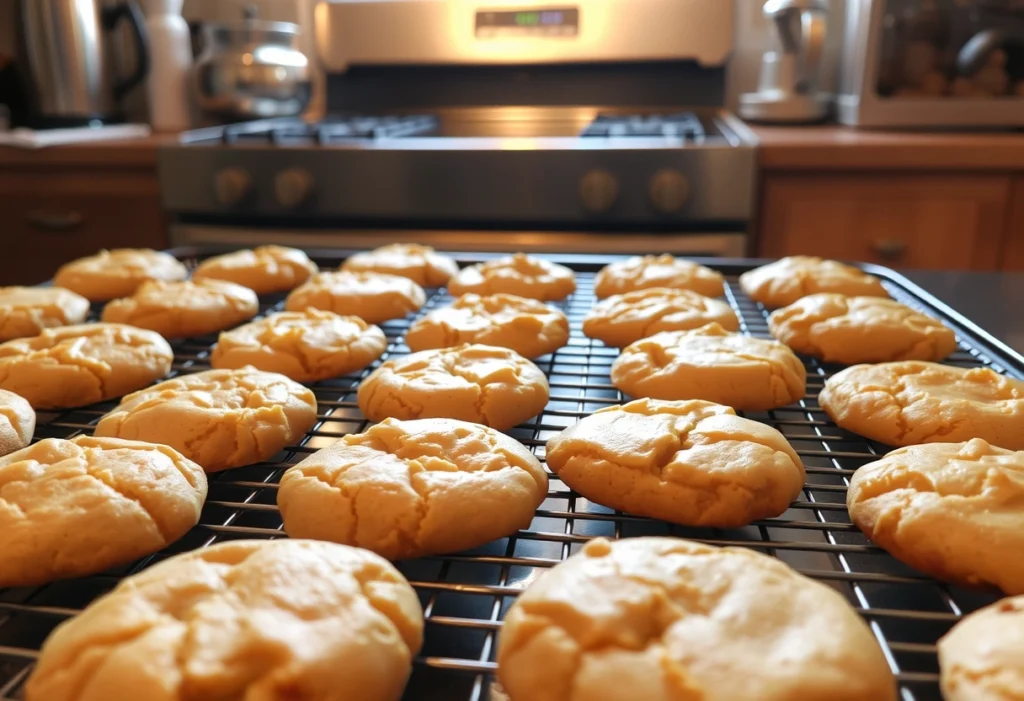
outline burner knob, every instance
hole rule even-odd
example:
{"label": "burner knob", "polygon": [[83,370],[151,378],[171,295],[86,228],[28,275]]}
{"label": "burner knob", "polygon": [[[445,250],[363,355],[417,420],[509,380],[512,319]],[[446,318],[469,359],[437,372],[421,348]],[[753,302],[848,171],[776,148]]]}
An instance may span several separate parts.
{"label": "burner knob", "polygon": [[579,193],[584,206],[591,212],[598,213],[608,211],[618,198],[619,190],[618,182],[614,175],[603,169],[594,169],[587,172],[580,182]]}
{"label": "burner knob", "polygon": [[217,172],[214,178],[214,190],[216,201],[225,206],[236,206],[252,191],[252,178],[246,170],[240,167],[232,166],[224,168]]}
{"label": "burner knob", "polygon": [[652,177],[649,184],[649,194],[651,202],[655,209],[666,214],[678,213],[688,201],[690,190],[689,183],[685,176],[678,169],[664,168],[656,172]]}
{"label": "burner knob", "polygon": [[275,178],[275,193],[277,201],[284,207],[290,209],[298,207],[306,202],[312,193],[314,184],[313,175],[305,168],[292,167],[279,172]]}

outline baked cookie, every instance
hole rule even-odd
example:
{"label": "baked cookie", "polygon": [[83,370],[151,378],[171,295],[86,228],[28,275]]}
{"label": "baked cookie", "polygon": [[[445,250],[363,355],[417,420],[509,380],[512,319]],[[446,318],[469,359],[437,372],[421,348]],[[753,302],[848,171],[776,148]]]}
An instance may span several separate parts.
{"label": "baked cookie", "polygon": [[845,364],[870,363],[901,360],[940,360],[955,352],[957,344],[954,332],[939,321],[894,300],[875,297],[850,297],[833,293],[821,293],[807,296],[770,314],[769,327],[774,336],[797,352],[816,357],[828,362]]}
{"label": "baked cookie", "polygon": [[76,293],[57,287],[16,287],[0,287],[0,342],[37,335],[45,329],[84,322],[90,309],[89,301]]}
{"label": "baked cookie", "polygon": [[426,301],[425,291],[409,278],[378,273],[341,271],[317,274],[310,280],[293,291],[286,299],[285,310],[300,312],[310,308],[332,311],[338,314],[357,316],[369,323],[374,324],[401,318],[420,309]]}
{"label": "baked cookie", "polygon": [[91,603],[80,615],[60,625],[46,641],[26,687],[26,701],[71,701],[91,699],[143,699],[147,701],[220,700],[280,701],[358,699],[362,701],[398,701],[422,642],[423,613],[413,588],[388,562],[368,552],[327,543],[283,539],[270,541],[234,541],[175,556],[121,582],[113,591]]}
{"label": "baked cookie", "polygon": [[46,439],[0,459],[0,530],[4,535],[4,546],[0,550],[0,587],[40,585],[56,579],[93,574],[156,552],[185,535],[198,521],[207,493],[207,480],[201,468],[168,447],[139,442],[80,436],[69,440]]}
{"label": "baked cookie", "polygon": [[978,438],[1007,449],[1024,451],[1024,382],[1001,375],[987,368],[966,369],[919,361],[852,366],[828,378],[819,397],[819,404],[833,421],[842,428],[888,445],[903,446],[935,442],[958,442]]}
{"label": "baked cookie", "polygon": [[359,408],[368,419],[378,422],[388,418],[407,420],[425,418],[449,418],[473,422],[505,431],[542,412],[549,401],[549,387],[545,375],[535,365],[512,350],[493,346],[466,344],[450,348],[424,351],[385,362],[360,384],[358,391]]}
{"label": "baked cookie", "polygon": [[413,323],[406,334],[405,341],[411,350],[417,351],[457,346],[468,343],[475,343],[510,348],[526,358],[536,358],[556,351],[568,342],[570,332],[568,319],[563,313],[535,300],[506,294],[499,294],[482,297],[472,293],[457,298],[451,306],[433,310]]}
{"label": "baked cookie", "polygon": [[881,459],[858,469],[852,477],[846,501],[852,521],[875,543],[901,561],[936,578],[968,586],[993,585],[1012,595],[1024,593],[1024,537],[1019,521],[1024,493],[1024,452],[1013,452],[992,446],[979,438],[963,443],[937,443],[909,446],[891,452]]}
{"label": "baked cookie", "polygon": [[592,502],[634,514],[685,525],[728,528],[745,526],[758,519],[780,516],[801,492],[806,477],[802,462],[783,435],[770,426],[740,417],[729,407],[702,401],[664,401],[641,399],[624,405],[603,408],[547,441],[546,462],[565,484]]}
{"label": "baked cookie", "polygon": [[436,252],[432,247],[416,244],[395,243],[381,247],[369,252],[358,253],[345,260],[341,267],[342,270],[384,273],[409,278],[422,287],[442,287],[459,272],[458,264],[452,259]]}
{"label": "baked cookie", "polygon": [[668,254],[663,254],[658,256],[651,255],[634,257],[607,265],[595,276],[594,293],[600,299],[620,294],[651,288],[668,288],[689,290],[710,297],[715,297],[724,294],[724,277],[716,271],[688,260],[676,258]]}
{"label": "baked cookie", "polygon": [[628,345],[611,366],[611,379],[615,386],[630,396],[670,400],[700,399],[730,406],[738,410],[761,411],[786,406],[803,398],[806,390],[806,369],[789,348],[780,343],[728,332],[715,323],[691,331],[663,332]]}
{"label": "baked cookie", "polygon": [[317,403],[312,391],[280,374],[263,372],[248,367],[236,370],[213,370],[177,377],[125,397],[119,405],[100,420],[95,429],[95,435],[147,441],[171,446],[203,467],[208,473],[265,461],[288,445],[297,443],[316,422]]}
{"label": "baked cookie", "polygon": [[1024,619],[1024,595],[1005,599],[966,616],[956,625],[938,643],[942,696],[945,701],[1015,701],[1024,697]]}
{"label": "baked cookie", "polygon": [[186,279],[188,275],[186,267],[169,254],[148,249],[116,249],[101,251],[95,255],[75,260],[62,266],[54,277],[54,285],[70,290],[93,302],[100,302],[132,295],[142,283],[152,280],[172,282]]}
{"label": "baked cookie", "polygon": [[150,331],[120,324],[96,323],[48,329],[38,336],[10,341],[0,345],[0,387],[22,396],[36,409],[52,409],[84,406],[121,396],[145,386],[164,376],[170,371],[173,359],[172,349],[160,335]]}
{"label": "baked cookie", "polygon": [[751,299],[771,308],[787,306],[808,295],[819,293],[833,293],[849,296],[889,297],[880,280],[863,272],[857,268],[834,261],[808,256],[790,256],[742,274],[739,279],[740,286]]}
{"label": "baked cookie", "polygon": [[34,434],[36,423],[36,414],[27,400],[15,393],[0,389],[0,456],[6,455],[29,445]]}
{"label": "baked cookie", "polygon": [[674,331],[695,329],[713,322],[730,331],[738,331],[739,320],[729,304],[688,290],[665,288],[647,288],[609,297],[595,305],[583,321],[582,329],[586,336],[600,340],[610,346],[622,348],[638,340],[663,331]]}
{"label": "baked cookie", "polygon": [[529,585],[508,611],[497,647],[498,678],[512,701],[697,701],[794,701],[798,699],[840,701],[895,701],[897,688],[883,653],[866,623],[836,590],[801,575],[777,559],[742,548],[718,548],[681,539],[644,537],[611,542],[600,537]]}
{"label": "baked cookie", "polygon": [[481,295],[508,294],[543,301],[555,301],[564,299],[576,290],[575,275],[569,268],[538,258],[520,253],[511,256],[499,258],[465,268],[449,282],[448,289],[452,297],[471,293]]}
{"label": "baked cookie", "polygon": [[365,548],[392,560],[461,551],[513,534],[530,525],[536,509],[547,496],[548,477],[535,456],[521,444],[492,428],[450,419],[426,419],[411,421],[385,420],[361,434],[350,434],[287,470],[280,481],[278,504],[286,533],[292,537],[332,541]]}
{"label": "baked cookie", "polygon": [[318,267],[302,250],[274,245],[266,245],[250,250],[242,250],[206,259],[193,272],[193,280],[211,279],[228,281],[245,287],[261,295],[290,291],[307,280],[319,271]]}
{"label": "baked cookie", "polygon": [[115,300],[107,304],[101,317],[105,322],[122,323],[154,331],[167,338],[181,338],[208,335],[237,325],[255,316],[259,310],[258,298],[252,290],[230,282],[209,279],[197,281],[168,282],[153,281],[142,284],[131,297]]}
{"label": "baked cookie", "polygon": [[301,312],[280,312],[221,334],[210,356],[212,368],[238,369],[248,365],[264,371],[280,373],[298,382],[314,382],[362,370],[382,355],[387,345],[387,339],[380,329],[355,316],[343,317],[328,311],[309,309]]}

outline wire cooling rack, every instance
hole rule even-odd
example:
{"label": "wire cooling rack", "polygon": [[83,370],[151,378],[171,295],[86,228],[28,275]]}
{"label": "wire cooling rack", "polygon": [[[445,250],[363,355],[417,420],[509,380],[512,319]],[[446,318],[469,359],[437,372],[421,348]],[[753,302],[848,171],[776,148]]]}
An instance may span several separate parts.
{"label": "wire cooling rack", "polygon": [[[835,427],[815,400],[826,378],[839,369],[805,357],[808,375],[807,397],[784,409],[744,415],[776,427],[789,439],[806,464],[807,483],[801,496],[784,515],[732,530],[682,527],[619,513],[579,497],[553,476],[549,492],[528,530],[468,552],[397,563],[419,593],[426,620],[425,644],[416,662],[404,700],[482,701],[506,698],[494,680],[496,639],[504,616],[517,595],[541,573],[574,553],[590,538],[672,535],[718,545],[742,546],[777,557],[799,571],[838,590],[869,623],[897,679],[903,700],[939,700],[936,641],[963,615],[997,599],[993,593],[964,590],[938,582],[907,568],[867,541],[849,519],[845,505],[847,483],[854,470],[886,453],[886,448]],[[284,537],[276,504],[277,483],[284,470],[305,456],[369,425],[356,406],[356,386],[379,362],[363,372],[312,385],[319,403],[319,422],[298,446],[290,446],[269,463],[213,474],[199,525],[181,540],[157,554],[100,575],[33,588],[0,590],[0,700],[16,700],[47,633],[125,577],[173,554],[231,539]],[[581,321],[594,303],[593,278],[602,260],[562,259],[577,270],[578,291],[557,305],[571,320],[570,344],[536,362],[550,380],[551,398],[543,414],[509,432],[543,459],[546,440],[595,410],[624,401],[610,382],[609,371],[617,351],[582,336]],[[959,332],[960,348],[947,362],[964,367],[987,366],[1019,376],[1024,366],[968,322],[918,293],[893,274],[875,268],[894,297],[945,320]],[[735,276],[754,265],[749,261],[719,261],[718,267],[727,275],[727,299],[739,315],[743,333],[769,338],[765,310],[742,294]],[[116,404],[110,402],[77,410],[40,415],[36,439],[90,433],[98,419]],[[175,343],[174,373],[206,370],[213,336]],[[412,319],[383,323],[389,344],[381,361],[410,352],[401,340]],[[445,291],[434,291],[421,314],[451,302]],[[317,259],[323,269],[335,268],[342,258],[334,253]],[[282,308],[283,298],[266,298],[261,305],[262,313]],[[183,253],[194,266],[199,252]]]}

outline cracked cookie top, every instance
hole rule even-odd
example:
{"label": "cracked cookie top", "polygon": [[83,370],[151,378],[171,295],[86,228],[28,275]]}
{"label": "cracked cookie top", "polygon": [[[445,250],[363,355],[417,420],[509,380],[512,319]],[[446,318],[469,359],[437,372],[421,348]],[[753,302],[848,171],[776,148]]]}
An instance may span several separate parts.
{"label": "cracked cookie top", "polygon": [[212,279],[223,280],[244,286],[259,294],[269,294],[289,291],[306,281],[319,271],[318,267],[302,250],[276,245],[266,245],[250,250],[242,250],[206,259],[193,272],[193,280]]}
{"label": "cracked cookie top", "polygon": [[236,325],[255,316],[259,309],[259,303],[255,292],[243,286],[220,280],[208,280],[173,282],[152,281],[141,284],[132,296],[112,301],[104,308],[102,318],[105,322],[122,323],[154,331],[167,338],[181,338],[208,335]]}
{"label": "cracked cookie top", "polygon": [[691,331],[662,332],[636,342],[626,347],[612,365],[611,378],[614,385],[631,396],[671,400],[701,399],[727,405],[740,410],[759,411],[785,406],[803,397],[805,392],[806,371],[801,361],[784,344],[728,332],[715,322]]}
{"label": "cracked cookie top", "polygon": [[0,551],[0,587],[38,585],[57,579],[93,574],[157,551],[181,537],[197,523],[207,492],[207,480],[201,468],[169,447],[125,440],[80,436],[70,440],[46,439],[0,459],[0,530],[4,535],[4,544]]}
{"label": "cracked cookie top", "polygon": [[547,441],[546,463],[565,484],[593,502],[631,513],[692,526],[739,527],[758,519],[781,515],[801,492],[805,478],[802,462],[782,434],[770,426],[736,416],[732,408],[704,401],[662,401],[643,399],[597,411]]}
{"label": "cracked cookie top", "polygon": [[19,395],[9,391],[0,389],[0,457],[28,446],[34,434],[36,422],[36,415],[28,401]]}
{"label": "cracked cookie top", "polygon": [[512,701],[630,701],[638,698],[647,701],[791,701],[807,699],[894,701],[896,686],[884,656],[867,625],[841,595],[829,587],[802,576],[777,559],[739,548],[718,548],[680,539],[643,537],[610,542],[602,538],[588,542],[580,551],[533,582],[508,611],[498,646],[498,678]]}
{"label": "cracked cookie top", "polygon": [[285,310],[300,312],[308,308],[321,309],[343,315],[353,315],[373,324],[403,317],[420,309],[426,301],[425,291],[409,278],[372,272],[337,271],[317,274],[286,297]]}
{"label": "cracked cookie top", "polygon": [[940,361],[954,352],[957,344],[954,332],[939,321],[894,300],[875,297],[852,297],[831,293],[822,293],[807,296],[784,308],[774,311],[769,318],[769,328],[772,335],[798,352],[830,362],[847,365],[902,360]]}
{"label": "cracked cookie top", "polygon": [[212,367],[236,369],[250,365],[260,370],[280,373],[298,382],[315,382],[361,370],[380,357],[387,345],[387,339],[381,329],[355,316],[340,316],[332,312],[312,309],[299,312],[279,312],[229,331],[221,333],[210,359]]}
{"label": "cracked cookie top", "polygon": [[889,445],[902,446],[933,442],[958,442],[978,438],[1007,449],[1024,450],[1024,382],[1001,375],[987,368],[967,369],[927,362],[903,361],[850,367],[828,378],[819,397],[819,404],[841,428]]}
{"label": "cracked cookie top", "polygon": [[738,331],[739,320],[729,304],[689,290],[665,288],[647,288],[609,297],[595,305],[585,318],[582,327],[585,335],[602,341],[607,345],[620,348],[660,332],[695,329],[713,322],[730,331]]}
{"label": "cracked cookie top", "polygon": [[171,446],[199,464],[209,473],[267,460],[286,446],[297,442],[316,422],[317,403],[312,391],[278,373],[260,372],[250,366],[236,370],[218,369],[178,377],[126,396],[117,407],[101,418],[95,429],[95,435],[147,441]]}
{"label": "cracked cookie top", "polygon": [[100,302],[131,295],[143,283],[150,280],[179,281],[186,279],[188,275],[186,267],[169,254],[148,249],[115,249],[98,251],[95,255],[78,259],[62,266],[54,276],[54,285],[73,291],[93,302]]}
{"label": "cracked cookie top", "polygon": [[56,287],[13,287],[0,287],[0,342],[18,338],[34,336],[49,328],[84,322],[90,308],[89,300],[69,290]]}
{"label": "cracked cookie top", "polygon": [[916,445],[892,451],[883,458],[858,469],[851,480],[847,500],[851,518],[871,540],[911,566],[944,580],[971,586],[995,586],[1010,594],[1024,594],[1024,533],[1021,506],[1024,502],[1024,453],[997,448],[978,438],[962,443],[936,443]]}
{"label": "cracked cookie top", "polygon": [[357,397],[360,409],[371,421],[382,421],[387,418],[407,420],[425,418],[447,418],[465,420],[501,430],[507,430],[543,411],[548,401],[549,391],[546,376],[533,364],[511,349],[475,344],[467,344],[450,348],[424,351],[387,361],[360,383]]}
{"label": "cracked cookie top", "polygon": [[938,643],[942,696],[945,701],[1014,701],[1024,697],[1024,657],[1020,654],[1024,646],[1024,595],[1004,599],[968,615],[959,622]]}
{"label": "cracked cookie top", "polygon": [[852,266],[833,261],[810,256],[790,256],[742,274],[739,279],[741,288],[752,299],[770,308],[782,307],[793,303],[803,297],[818,293],[835,293],[847,296],[889,297],[880,280]]}
{"label": "cracked cookie top", "polygon": [[564,299],[576,290],[575,274],[567,267],[521,253],[510,256],[499,258],[465,268],[448,284],[449,293],[455,296],[471,293],[482,295],[506,294],[543,301],[555,301]]}
{"label": "cracked cookie top", "polygon": [[173,353],[167,342],[158,333],[121,324],[96,323],[48,329],[38,336],[10,341],[0,345],[0,387],[21,395],[36,409],[62,408],[82,406],[121,396],[145,386],[166,375],[172,365]]}
{"label": "cracked cookie top", "polygon": [[724,294],[724,277],[716,271],[696,263],[667,254],[638,256],[607,265],[596,275],[594,293],[599,299],[643,289],[654,288],[668,288],[689,290],[708,297],[716,297]]}
{"label": "cracked cookie top", "polygon": [[432,247],[418,244],[395,243],[366,252],[358,253],[345,260],[341,267],[342,270],[385,273],[408,278],[424,287],[442,287],[459,272],[458,264],[452,259],[436,252]]}
{"label": "cracked cookie top", "polygon": [[547,493],[548,477],[535,456],[520,443],[494,429],[462,421],[446,419],[397,420],[388,419],[360,434],[348,435],[289,469],[281,479],[278,501],[286,533],[292,537],[325,540],[369,549],[393,560],[474,548],[527,527]]}
{"label": "cracked cookie top", "polygon": [[509,348],[528,358],[536,358],[556,351],[568,342],[570,332],[568,319],[563,313],[535,300],[508,294],[498,294],[481,297],[475,294],[467,294],[458,298],[450,306],[433,310],[413,323],[406,334],[405,341],[411,350],[418,351],[456,346],[468,343],[476,343]]}
{"label": "cracked cookie top", "polygon": [[48,638],[26,687],[26,701],[72,701],[85,698],[178,701],[185,699],[332,699],[348,695],[366,701],[397,701],[422,643],[423,613],[413,588],[389,563],[371,553],[333,544],[283,539],[271,541],[234,541],[178,555],[121,582],[113,591],[95,601],[78,616],[59,626]]}

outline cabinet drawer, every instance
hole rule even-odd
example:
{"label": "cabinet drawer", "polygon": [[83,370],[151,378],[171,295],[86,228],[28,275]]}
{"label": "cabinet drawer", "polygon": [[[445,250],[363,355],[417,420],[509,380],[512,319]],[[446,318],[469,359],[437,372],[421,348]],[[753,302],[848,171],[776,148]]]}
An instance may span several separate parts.
{"label": "cabinet drawer", "polygon": [[946,176],[890,174],[860,174],[851,176],[770,175],[764,183],[759,253],[767,257],[803,254],[846,260],[872,262],[899,268],[944,269],[996,269],[1010,200],[1011,179],[999,176]]}
{"label": "cabinet drawer", "polygon": [[104,248],[127,247],[166,248],[168,239],[155,173],[93,176],[87,175],[34,175],[0,174],[0,229],[4,243],[4,254],[0,259],[0,279],[3,284],[35,284],[49,279],[61,264]]}

